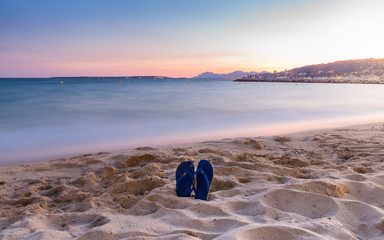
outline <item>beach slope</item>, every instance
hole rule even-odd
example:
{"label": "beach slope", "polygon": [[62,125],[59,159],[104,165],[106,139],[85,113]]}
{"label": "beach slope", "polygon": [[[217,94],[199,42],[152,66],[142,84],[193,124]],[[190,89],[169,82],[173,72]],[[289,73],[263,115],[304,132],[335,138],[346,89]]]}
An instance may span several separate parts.
{"label": "beach slope", "polygon": [[[87,154],[45,162],[0,168],[0,239],[222,239],[384,239],[384,126],[378,123],[369,125],[267,137],[248,137],[157,148],[143,147],[123,152]],[[214,177],[208,201],[177,197],[175,191],[175,170],[181,162],[189,160],[197,164],[202,158],[210,161],[214,169]]]}

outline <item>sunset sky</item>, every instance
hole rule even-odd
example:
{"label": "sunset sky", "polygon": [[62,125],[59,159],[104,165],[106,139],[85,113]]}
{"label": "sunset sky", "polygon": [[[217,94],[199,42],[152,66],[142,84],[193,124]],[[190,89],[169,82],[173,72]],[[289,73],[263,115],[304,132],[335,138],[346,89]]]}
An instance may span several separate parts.
{"label": "sunset sky", "polygon": [[382,25],[384,21],[384,1],[380,0],[205,0],[61,0],[0,0],[0,77],[99,76],[144,75],[164,75],[174,77],[191,77],[206,71],[226,73],[238,70],[248,71],[281,70],[306,65],[339,60],[365,58],[384,58],[384,33]]}

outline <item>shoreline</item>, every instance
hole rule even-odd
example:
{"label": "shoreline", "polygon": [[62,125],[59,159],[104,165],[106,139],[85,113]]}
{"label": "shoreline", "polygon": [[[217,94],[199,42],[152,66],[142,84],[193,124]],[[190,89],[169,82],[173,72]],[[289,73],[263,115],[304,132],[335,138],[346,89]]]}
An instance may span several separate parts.
{"label": "shoreline", "polygon": [[20,157],[16,160],[0,161],[0,168],[24,164],[30,164],[65,158],[69,158],[77,155],[86,154],[96,154],[99,152],[109,152],[116,153],[131,150],[145,146],[149,146],[157,148],[176,145],[188,145],[195,144],[206,141],[215,141],[227,138],[239,138],[260,136],[267,137],[277,135],[294,134],[302,132],[308,132],[334,128],[351,127],[357,127],[377,123],[377,119],[384,119],[384,115],[371,115],[373,116],[349,119],[347,118],[323,119],[315,121],[289,122],[279,124],[265,125],[252,128],[246,126],[242,129],[232,130],[228,130],[224,133],[212,132],[207,132],[203,134],[195,135],[180,135],[169,137],[158,137],[147,140],[142,139],[136,142],[127,142],[104,144],[100,143],[96,144],[72,147],[68,147],[61,149],[49,149],[49,154],[40,154],[40,156],[33,156],[34,153],[26,153],[22,155],[25,157]]}
{"label": "shoreline", "polygon": [[[160,239],[305,239],[381,239],[384,231],[384,206],[381,201],[384,194],[384,122],[325,129],[309,130],[293,133],[269,136],[230,138],[195,143],[145,147],[122,151],[85,154],[42,162],[0,167],[0,239],[18,239],[22,238],[45,239],[54,237],[62,239],[119,239],[123,238]],[[191,160],[196,166],[202,158],[210,161],[214,169],[214,177],[208,201],[177,197],[175,193],[175,170],[181,162]]]}
{"label": "shoreline", "polygon": [[288,79],[290,78],[284,79],[246,79],[248,78],[242,79],[238,79],[232,81],[236,82],[263,82],[284,83],[317,83],[344,84],[384,84],[384,80],[370,79],[359,80],[343,79],[334,78],[322,79]]}

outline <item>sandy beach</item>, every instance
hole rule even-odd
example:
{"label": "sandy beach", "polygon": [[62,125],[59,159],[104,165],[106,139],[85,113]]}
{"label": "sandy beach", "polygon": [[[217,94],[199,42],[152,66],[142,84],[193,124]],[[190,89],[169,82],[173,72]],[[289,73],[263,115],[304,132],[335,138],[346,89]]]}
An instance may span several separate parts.
{"label": "sandy beach", "polygon": [[[158,147],[144,147],[122,152],[99,152],[42,162],[0,168],[0,240],[19,239],[231,239],[384,239],[384,123],[366,125],[266,137],[249,137],[225,139],[185,145]],[[175,170],[181,162],[189,160],[197,164],[202,158],[210,161],[214,169],[214,177],[208,201],[177,197],[175,191]]]}

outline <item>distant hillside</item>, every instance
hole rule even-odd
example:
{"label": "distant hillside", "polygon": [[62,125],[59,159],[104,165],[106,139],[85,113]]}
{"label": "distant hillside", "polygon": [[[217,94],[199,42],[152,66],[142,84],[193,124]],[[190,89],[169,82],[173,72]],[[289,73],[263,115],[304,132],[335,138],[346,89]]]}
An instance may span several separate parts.
{"label": "distant hillside", "polygon": [[234,71],[234,72],[226,74],[221,74],[210,72],[205,72],[197,76],[193,77],[194,78],[239,78],[244,77],[250,75],[259,74],[256,72],[248,72],[238,71]]}
{"label": "distant hillside", "polygon": [[356,60],[352,60],[338,61],[330,63],[313,65],[306,66],[292,69],[287,72],[297,74],[304,74],[308,77],[326,77],[343,76],[351,74],[355,76],[373,75],[382,76],[384,69],[384,59],[360,59]]}

